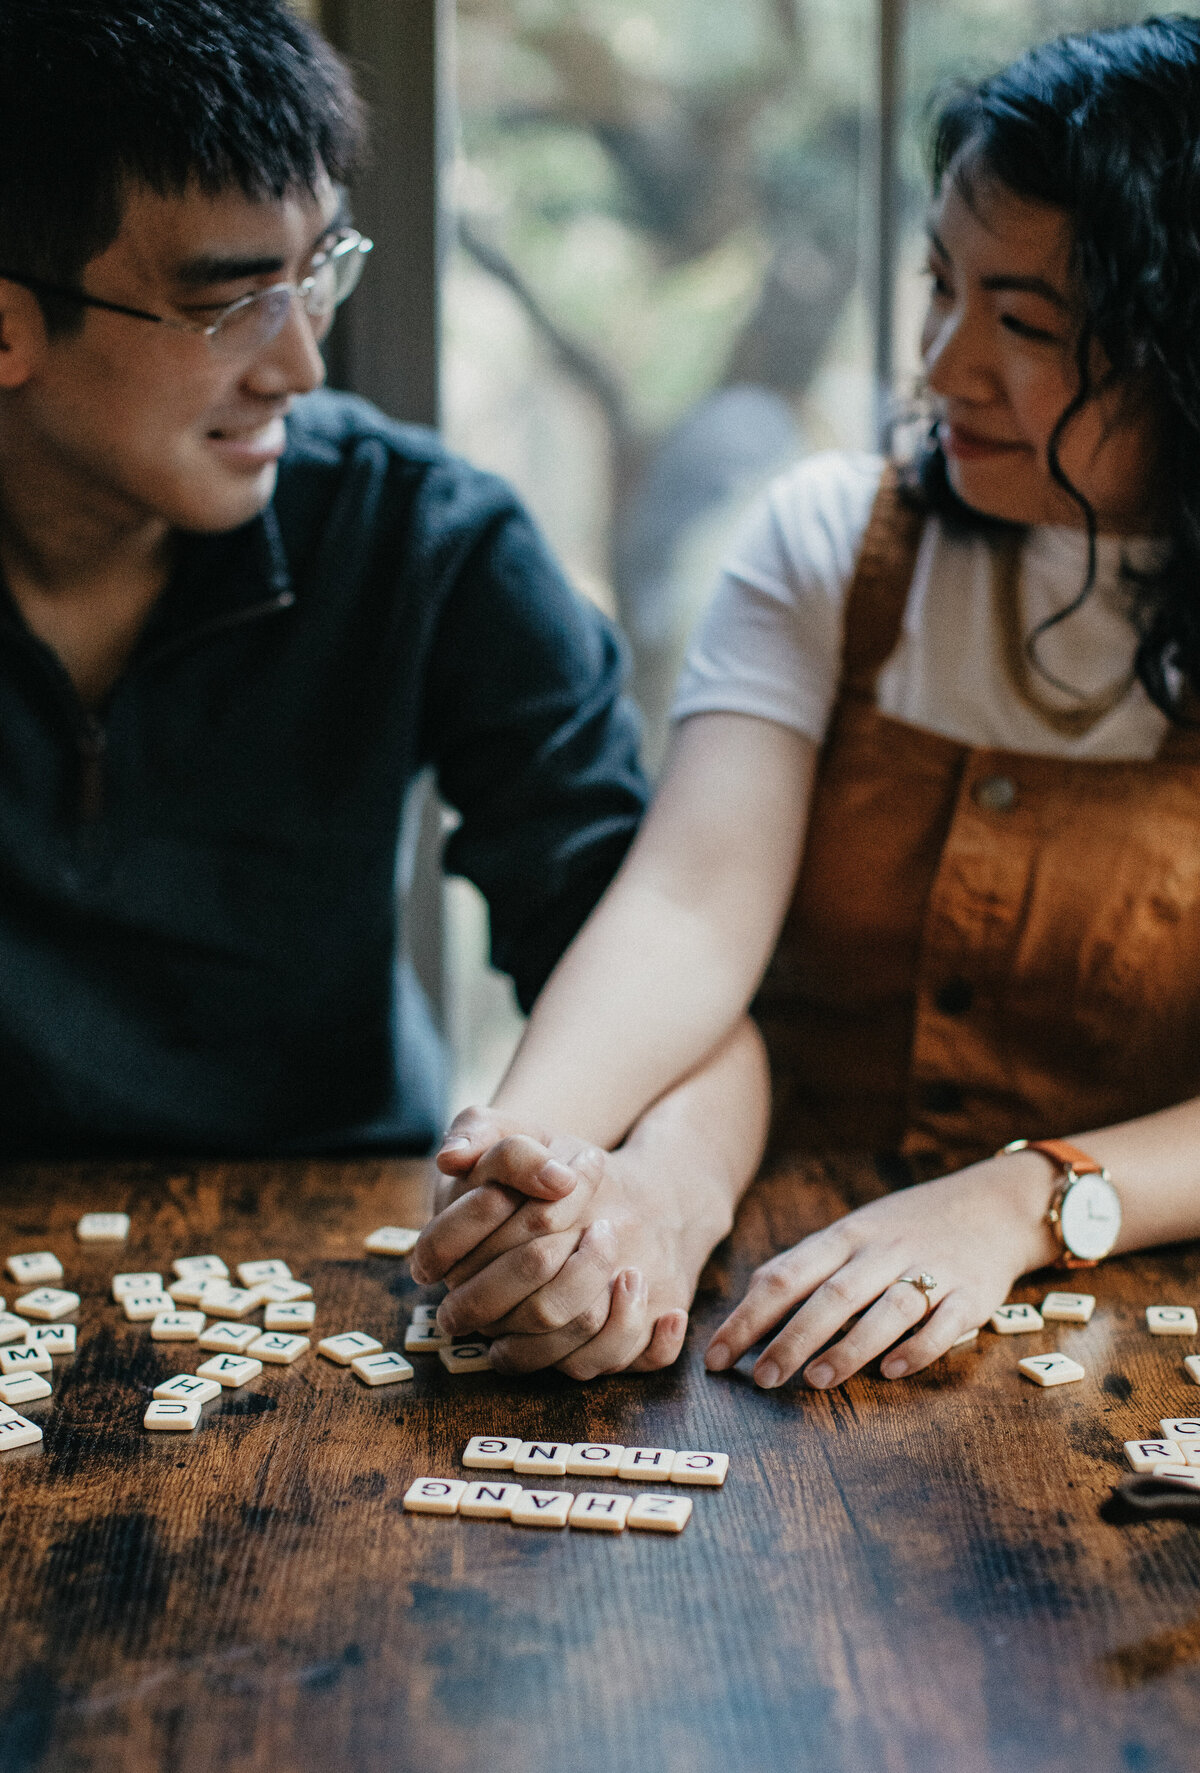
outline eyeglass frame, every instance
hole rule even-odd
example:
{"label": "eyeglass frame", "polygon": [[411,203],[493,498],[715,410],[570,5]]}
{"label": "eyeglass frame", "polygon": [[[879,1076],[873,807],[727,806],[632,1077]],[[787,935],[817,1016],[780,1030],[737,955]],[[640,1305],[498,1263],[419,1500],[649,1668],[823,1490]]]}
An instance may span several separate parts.
{"label": "eyeglass frame", "polygon": [[[319,319],[331,314],[356,288],[366,256],[374,249],[374,242],[353,228],[340,229],[333,246],[320,256],[320,264],[298,283],[283,281],[240,298],[220,309],[215,320],[206,324],[158,314],[95,296],[81,290],[55,284],[39,278],[0,267],[0,277],[28,288],[36,294],[73,301],[80,305],[136,318],[209,339],[220,333],[237,314],[283,290],[299,296],[308,318]],[[315,312],[309,309],[304,299],[324,265],[352,253],[358,255],[360,269],[348,288],[325,310]]]}

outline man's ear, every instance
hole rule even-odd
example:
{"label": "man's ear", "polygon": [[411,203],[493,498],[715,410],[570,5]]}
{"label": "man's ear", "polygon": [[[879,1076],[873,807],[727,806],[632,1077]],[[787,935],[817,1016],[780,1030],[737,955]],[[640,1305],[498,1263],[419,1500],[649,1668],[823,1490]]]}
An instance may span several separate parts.
{"label": "man's ear", "polygon": [[42,311],[33,292],[10,280],[0,277],[0,391],[17,389],[26,383],[39,367],[48,347],[48,336]]}

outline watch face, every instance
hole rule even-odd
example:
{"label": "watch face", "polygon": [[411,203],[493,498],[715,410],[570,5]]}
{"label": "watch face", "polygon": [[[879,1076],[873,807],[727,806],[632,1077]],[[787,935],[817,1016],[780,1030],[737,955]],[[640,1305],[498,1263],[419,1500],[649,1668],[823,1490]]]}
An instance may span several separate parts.
{"label": "watch face", "polygon": [[1060,1228],[1066,1249],[1074,1256],[1093,1261],[1108,1255],[1115,1243],[1121,1223],[1120,1201],[1110,1182],[1095,1174],[1081,1176],[1067,1188],[1060,1205]]}

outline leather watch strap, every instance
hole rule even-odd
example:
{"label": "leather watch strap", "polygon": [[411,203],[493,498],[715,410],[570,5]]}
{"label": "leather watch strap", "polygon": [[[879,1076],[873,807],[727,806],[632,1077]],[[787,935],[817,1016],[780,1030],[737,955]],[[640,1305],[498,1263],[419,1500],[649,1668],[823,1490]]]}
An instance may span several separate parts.
{"label": "leather watch strap", "polygon": [[1021,1148],[1040,1152],[1065,1169],[1069,1167],[1076,1175],[1103,1174],[1103,1166],[1082,1150],[1065,1140],[1060,1139],[1026,1140]]}

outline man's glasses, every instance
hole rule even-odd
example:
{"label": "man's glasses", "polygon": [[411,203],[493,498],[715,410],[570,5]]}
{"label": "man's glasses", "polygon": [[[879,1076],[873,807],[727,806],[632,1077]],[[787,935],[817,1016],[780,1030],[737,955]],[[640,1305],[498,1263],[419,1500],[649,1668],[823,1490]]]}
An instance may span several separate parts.
{"label": "man's glasses", "polygon": [[352,229],[344,229],[313,259],[307,275],[297,284],[282,282],[227,304],[207,323],[166,316],[120,304],[2,267],[0,276],[42,294],[206,337],[215,352],[229,359],[253,357],[280,334],[290,315],[293,297],[298,297],[318,339],[322,337],[336,308],[354,291],[374,242]]}

